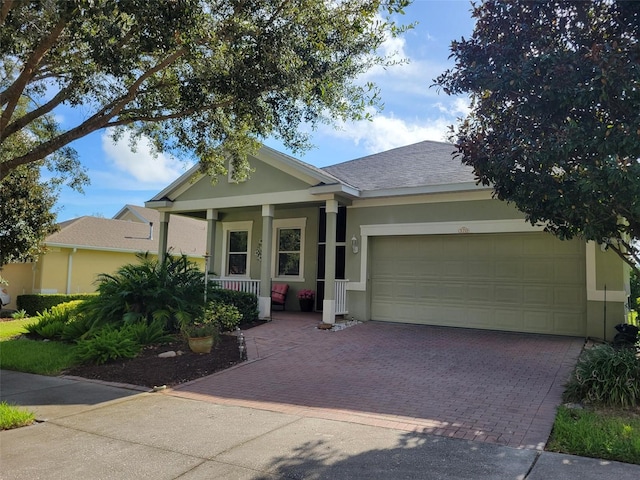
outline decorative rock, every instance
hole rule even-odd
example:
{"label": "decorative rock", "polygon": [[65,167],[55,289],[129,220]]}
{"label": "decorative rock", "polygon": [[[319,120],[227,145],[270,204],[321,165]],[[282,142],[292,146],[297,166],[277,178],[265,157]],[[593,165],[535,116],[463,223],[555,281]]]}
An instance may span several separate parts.
{"label": "decorative rock", "polygon": [[176,357],[177,355],[178,354],[174,351],[169,351],[158,354],[159,359],[160,358],[167,358]]}

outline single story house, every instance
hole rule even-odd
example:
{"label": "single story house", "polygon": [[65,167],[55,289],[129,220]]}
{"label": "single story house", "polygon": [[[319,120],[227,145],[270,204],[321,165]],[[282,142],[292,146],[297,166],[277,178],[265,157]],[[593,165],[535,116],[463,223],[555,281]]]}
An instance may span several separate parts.
{"label": "single story house", "polygon": [[159,252],[166,246],[168,226],[181,215],[207,220],[207,269],[221,281],[258,294],[261,318],[271,316],[271,283],[287,283],[290,287],[285,309],[297,310],[296,292],[311,288],[317,292],[315,307],[326,323],[333,323],[337,314],[359,320],[378,320],[578,336],[613,337],[613,326],[623,320],[628,292],[628,269],[614,253],[582,240],[561,241],[524,221],[524,215],[511,205],[492,198],[491,189],[476,184],[472,170],[453,157],[454,146],[446,143],[426,141],[322,168],[315,167],[264,146],[249,160],[255,173],[243,183],[220,177],[215,185],[195,167],[144,204],[160,212]]}
{"label": "single story house", "polygon": [[[123,265],[137,262],[136,253],[147,252],[156,256],[158,245],[157,236],[160,214],[155,210],[127,204],[111,219],[89,216],[84,216],[60,223],[58,231],[48,236],[44,242],[47,251],[32,263],[17,263],[3,266],[2,276],[9,281],[8,289],[13,302],[7,308],[16,308],[17,295],[29,293],[87,293],[95,291],[97,275],[103,273],[113,273]],[[183,253],[204,269],[204,256],[206,249],[206,223],[197,219],[175,216],[168,234],[168,246],[177,254]]]}

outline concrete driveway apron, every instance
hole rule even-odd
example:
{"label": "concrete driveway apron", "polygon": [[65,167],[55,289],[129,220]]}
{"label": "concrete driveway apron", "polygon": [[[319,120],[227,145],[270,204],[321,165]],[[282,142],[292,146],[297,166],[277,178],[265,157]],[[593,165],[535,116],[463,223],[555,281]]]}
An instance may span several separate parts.
{"label": "concrete driveway apron", "polygon": [[231,369],[168,390],[167,394],[228,405],[241,406],[311,417],[337,420],[524,448],[541,450],[547,441],[566,380],[583,346],[583,340],[578,338],[375,322],[366,322],[338,331],[325,331],[316,329],[321,317],[284,312],[279,314],[272,322],[245,332],[249,361]]}

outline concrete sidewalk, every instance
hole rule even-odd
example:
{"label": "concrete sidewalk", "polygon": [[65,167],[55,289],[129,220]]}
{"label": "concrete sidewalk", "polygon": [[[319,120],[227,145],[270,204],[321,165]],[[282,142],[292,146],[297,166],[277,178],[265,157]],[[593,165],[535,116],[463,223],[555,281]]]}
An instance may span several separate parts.
{"label": "concrete sidewalk", "polygon": [[0,433],[0,476],[3,480],[24,479],[186,479],[277,479],[282,478],[329,479],[462,479],[593,480],[597,479],[636,480],[640,477],[640,466],[448,438],[391,429],[204,402],[155,393],[148,393],[91,382],[18,373],[1,370],[0,375],[0,399],[29,408],[46,421],[27,427]]}

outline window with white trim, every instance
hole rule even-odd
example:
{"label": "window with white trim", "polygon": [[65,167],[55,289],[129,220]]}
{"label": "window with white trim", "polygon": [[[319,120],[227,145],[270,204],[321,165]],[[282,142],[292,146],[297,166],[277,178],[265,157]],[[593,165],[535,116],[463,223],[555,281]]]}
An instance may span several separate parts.
{"label": "window with white trim", "polygon": [[274,237],[273,241],[274,249],[274,270],[273,274],[274,278],[278,278],[297,279],[302,280],[304,276],[304,240],[305,234],[306,218],[300,218],[296,219],[290,219],[274,220]]}
{"label": "window with white trim", "polygon": [[250,277],[250,271],[251,232],[252,222],[232,222],[223,224],[224,241],[223,249],[222,268],[223,276],[237,276]]}

